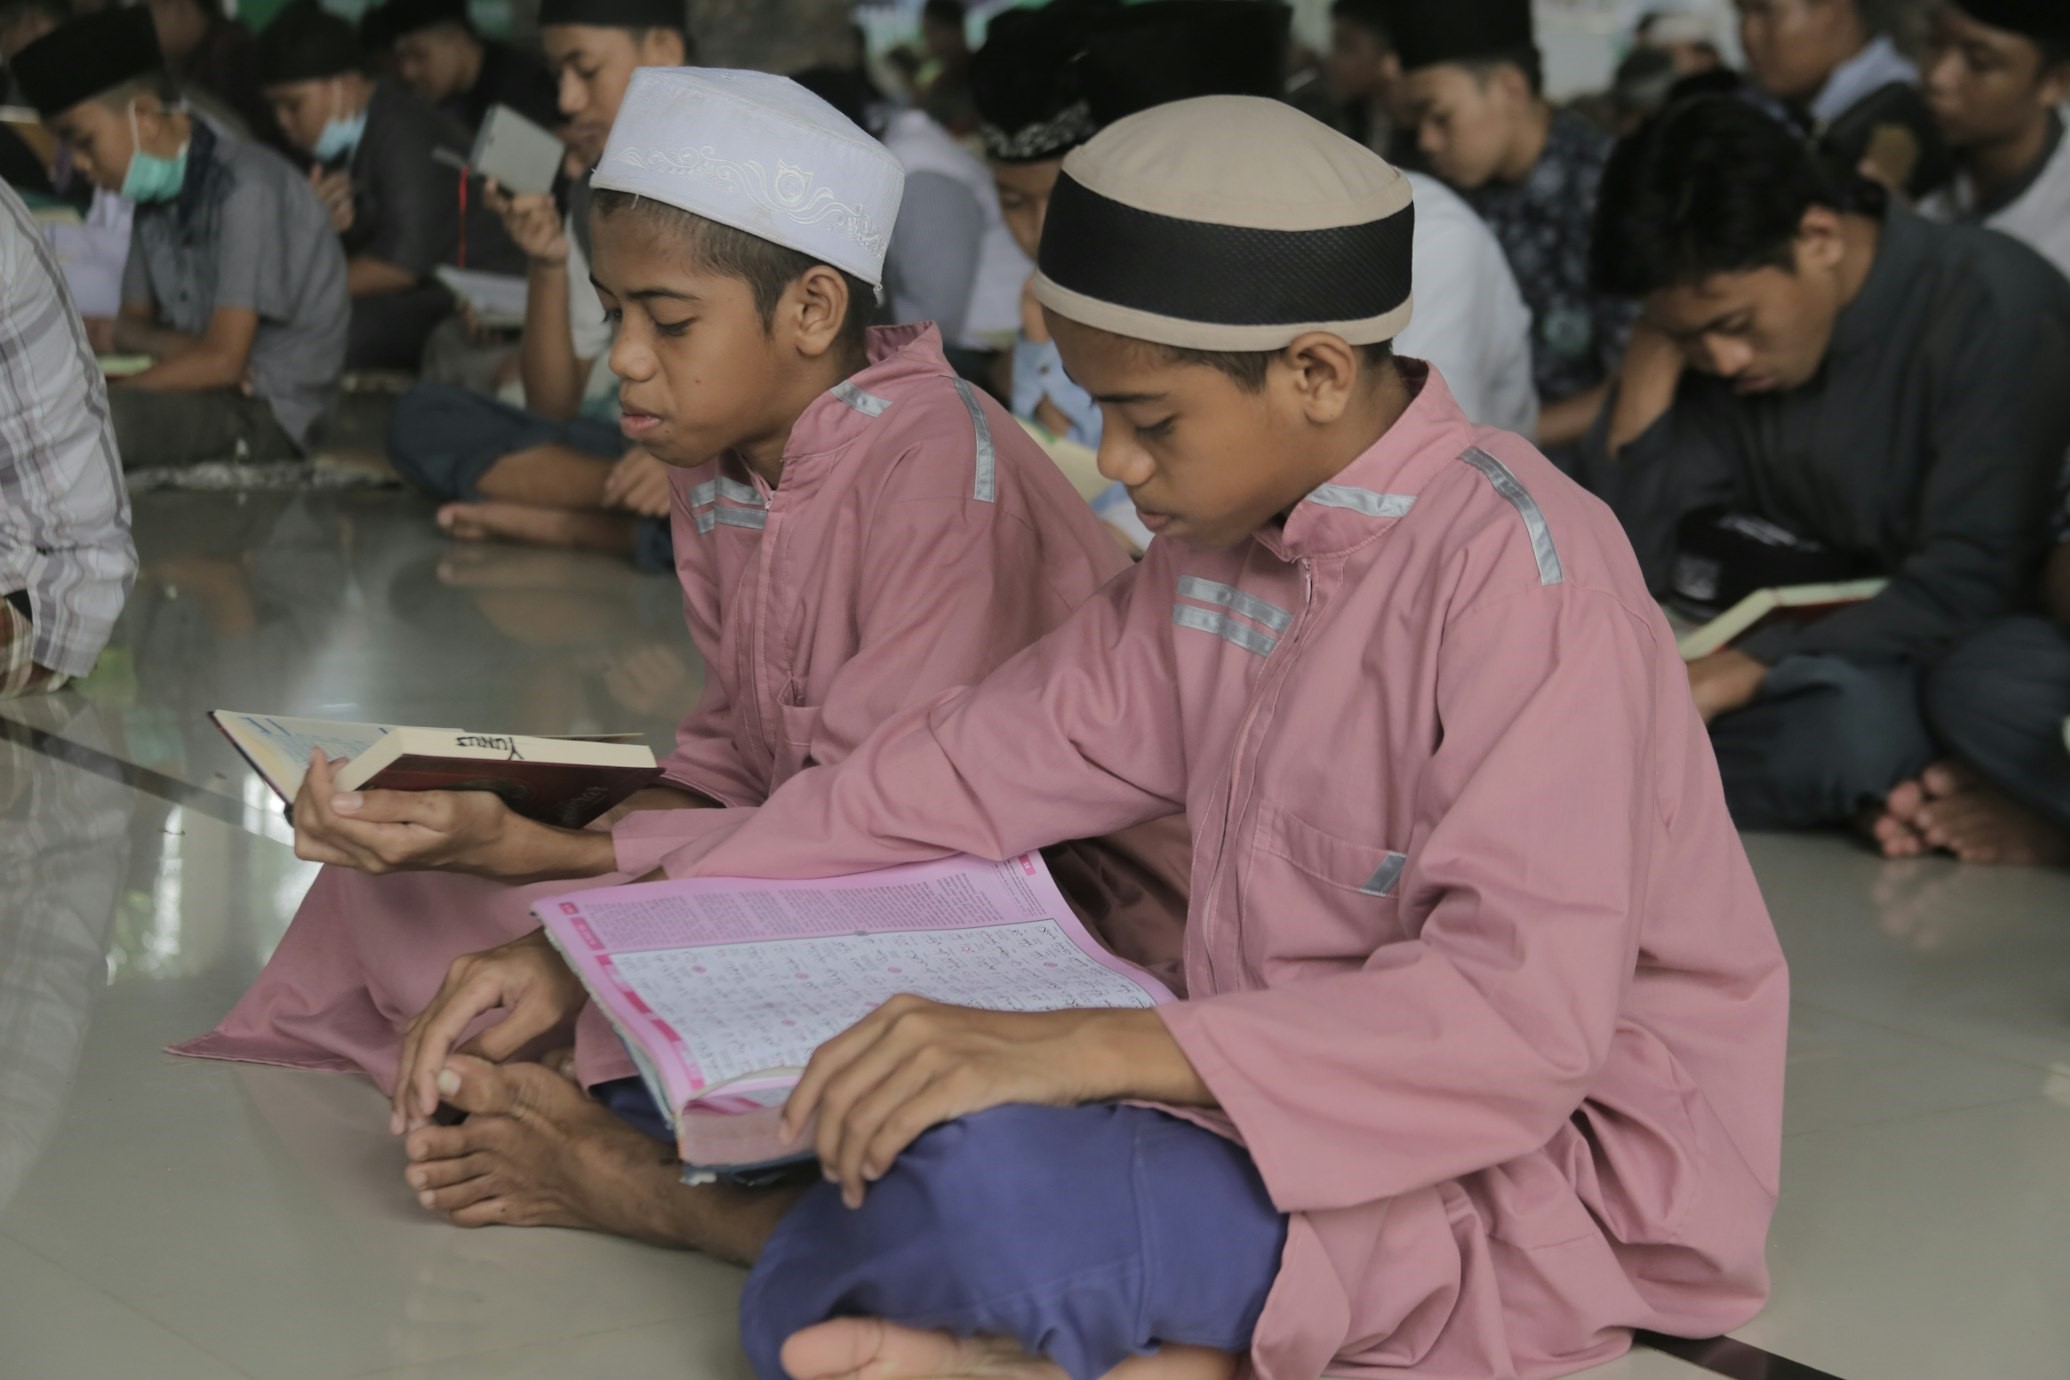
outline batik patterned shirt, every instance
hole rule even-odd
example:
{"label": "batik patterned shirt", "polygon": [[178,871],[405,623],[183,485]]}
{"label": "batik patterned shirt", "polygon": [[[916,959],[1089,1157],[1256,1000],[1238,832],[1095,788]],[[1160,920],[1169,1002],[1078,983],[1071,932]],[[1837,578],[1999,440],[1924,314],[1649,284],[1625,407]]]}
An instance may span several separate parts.
{"label": "batik patterned shirt", "polygon": [[1610,137],[1571,112],[1555,112],[1542,156],[1522,183],[1491,184],[1464,194],[1499,240],[1533,316],[1532,338],[1533,372],[1540,400],[1550,404],[1578,395],[1604,381],[1615,370],[1637,313],[1636,304],[1592,292],[1589,286],[1589,252],[1599,185],[1613,142]]}

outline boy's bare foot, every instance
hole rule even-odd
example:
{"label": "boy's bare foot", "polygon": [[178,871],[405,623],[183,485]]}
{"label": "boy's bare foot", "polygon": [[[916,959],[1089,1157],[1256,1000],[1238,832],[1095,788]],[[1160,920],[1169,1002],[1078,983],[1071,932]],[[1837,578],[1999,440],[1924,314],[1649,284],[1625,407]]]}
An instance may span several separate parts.
{"label": "boy's bare foot", "polygon": [[1921,781],[1906,781],[1892,788],[1880,807],[1868,806],[1858,821],[1863,834],[1886,858],[1895,859],[1923,856],[1930,849],[1914,822],[1918,810],[1928,799]]}
{"label": "boy's bare foot", "polygon": [[802,1188],[748,1190],[722,1185],[688,1188],[680,1182],[681,1166],[670,1147],[652,1139],[592,1099],[559,1072],[538,1064],[496,1065],[455,1054],[440,1081],[446,1101],[469,1115],[460,1125],[420,1127],[405,1139],[410,1163],[404,1175],[424,1206],[460,1226],[558,1226],[605,1232],[665,1246],[700,1250],[737,1263],[751,1262]]}
{"label": "boy's bare foot", "polygon": [[2020,866],[2042,866],[2070,862],[2070,833],[1981,781],[1970,779],[1964,788],[1935,797],[1928,782],[1930,799],[1917,811],[1916,826],[1930,846],[1948,851],[1964,862]]}
{"label": "boy's bare foot", "polygon": [[781,1351],[781,1365],[796,1380],[1062,1380],[1066,1373],[1054,1363],[1028,1354],[1011,1339],[991,1337],[956,1338],[948,1332],[913,1329],[873,1318],[841,1318],[801,1330],[786,1340]]}
{"label": "boy's bare foot", "polygon": [[1864,828],[1871,840],[1888,859],[1919,857],[1935,851],[1937,845],[1928,840],[1919,815],[1930,803],[1966,792],[1980,784],[1974,774],[1958,760],[1946,759],[1929,765],[1918,780],[1902,782],[1889,792],[1880,811],[1872,810],[1864,817]]}
{"label": "boy's bare foot", "polygon": [[515,503],[490,501],[474,503],[447,503],[437,511],[438,526],[456,539],[475,541],[500,540],[540,546],[603,551],[628,556],[633,548],[636,519],[623,515],[536,507]]}
{"label": "boy's bare foot", "polygon": [[[842,1318],[806,1328],[787,1339],[781,1351],[780,1362],[794,1380],[1058,1380],[1066,1373],[1053,1362],[1027,1353],[1012,1339],[980,1336],[961,1340],[946,1332],[915,1329],[872,1318]],[[1130,1358],[1108,1373],[1104,1380],[1226,1380],[1236,1372],[1235,1358],[1227,1353],[1191,1346],[1166,1346],[1156,1352]]]}

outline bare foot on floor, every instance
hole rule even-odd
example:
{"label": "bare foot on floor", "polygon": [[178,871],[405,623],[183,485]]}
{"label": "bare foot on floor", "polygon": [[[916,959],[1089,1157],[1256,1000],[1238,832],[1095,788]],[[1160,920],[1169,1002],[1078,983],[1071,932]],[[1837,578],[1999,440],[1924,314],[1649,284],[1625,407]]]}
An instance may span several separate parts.
{"label": "bare foot on floor", "polygon": [[918,1330],[872,1318],[843,1318],[804,1329],[785,1340],[780,1359],[785,1371],[796,1380],[1064,1380],[1065,1372],[1053,1362],[1029,1355],[1011,1339],[988,1337],[957,1338],[947,1332]]}
{"label": "bare foot on floor", "polygon": [[[779,1360],[793,1380],[1064,1380],[1064,1369],[1049,1360],[1028,1354],[1012,1339],[982,1336],[960,1339],[946,1332],[915,1329],[873,1318],[841,1318],[804,1329],[785,1340]],[[1233,1355],[1201,1347],[1167,1345],[1152,1353],[1129,1358],[1107,1373],[1105,1380],[1229,1380],[1237,1368]]]}
{"label": "bare foot on floor", "polygon": [[1945,795],[1932,795],[1931,768],[1928,783],[1930,799],[1917,811],[1916,826],[1929,846],[1950,852],[1963,862],[2021,866],[2042,866],[2070,862],[2070,833],[1981,781],[1965,777],[1966,786]]}
{"label": "bare foot on floor", "polygon": [[1948,759],[1931,764],[1917,780],[1902,782],[1889,792],[1880,811],[1873,808],[1863,815],[1863,830],[1887,859],[1919,857],[1935,851],[1937,845],[1930,841],[1920,821],[1921,812],[1932,802],[1967,792],[1980,783],[1971,771],[1959,761]]}
{"label": "bare foot on floor", "polygon": [[445,1101],[468,1114],[457,1126],[427,1126],[408,1134],[406,1178],[422,1205],[460,1226],[557,1226],[605,1232],[664,1246],[701,1250],[739,1264],[751,1261],[802,1189],[746,1190],[723,1185],[685,1187],[673,1148],[646,1135],[585,1094],[569,1079],[541,1064],[497,1065],[455,1054],[440,1078]]}
{"label": "bare foot on floor", "polygon": [[548,547],[599,550],[629,555],[634,540],[634,519],[621,515],[536,507],[516,503],[490,501],[474,503],[448,503],[437,511],[438,526],[456,539],[474,541],[505,541]]}

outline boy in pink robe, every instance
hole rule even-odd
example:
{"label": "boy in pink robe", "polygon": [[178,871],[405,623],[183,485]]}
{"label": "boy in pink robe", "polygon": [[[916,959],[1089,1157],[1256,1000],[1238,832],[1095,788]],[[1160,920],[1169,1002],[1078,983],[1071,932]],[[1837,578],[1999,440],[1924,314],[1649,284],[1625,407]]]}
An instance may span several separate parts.
{"label": "boy in pink robe", "polygon": [[[979,678],[1061,621],[1129,563],[1046,455],[1000,407],[954,375],[931,324],[862,330],[902,178],[895,160],[817,98],[781,78],[641,70],[626,101],[635,119],[681,88],[710,105],[810,120],[815,133],[772,152],[833,169],[840,153],[857,161],[836,190],[869,208],[864,241],[797,234],[784,246],[613,188],[612,159],[596,174],[596,276],[609,307],[625,319],[612,360],[635,439],[673,465],[675,550],[690,631],[707,667],[703,696],[683,721],[660,786],[635,803],[652,810],[757,804],[806,765],[839,761],[889,716]],[[556,830],[512,815],[489,793],[366,793],[349,815],[328,808],[328,767],[317,763],[296,816],[299,854],[327,862],[262,976],[218,1028],[176,1052],[366,1074],[388,1089],[409,1020],[433,999],[455,958],[529,933],[531,905],[543,895],[634,876],[617,869],[608,832]],[[1115,839],[1062,844],[1049,858],[1081,915],[1121,953],[1176,978],[1186,862],[1184,821],[1169,818]],[[598,1019],[575,1038],[576,1072],[586,1085],[610,1084],[634,1071],[615,1035]],[[546,1051],[507,1028],[488,1032],[481,1049],[496,1058]],[[645,130],[654,143],[680,137],[681,111],[670,112],[676,127]],[[675,343],[680,321],[695,320],[694,345]]]}
{"label": "boy in pink robe", "polygon": [[[1409,315],[1409,189],[1378,157],[1280,104],[1222,96],[1166,106],[1116,124],[1067,160],[1044,232],[1037,291],[1066,364],[1106,414],[1101,461],[1160,535],[1140,565],[982,683],[896,717],[837,766],[803,772],[756,809],[632,816],[614,829],[621,869],[674,875],[827,876],[962,851],[992,858],[1186,809],[1195,835],[1183,1002],[1151,1011],[993,1014],[900,997],[819,1050],[785,1113],[827,1177],[749,1235],[743,1338],[760,1376],[1266,1377],[1562,1375],[1618,1356],[1636,1328],[1703,1336],[1744,1324],[1766,1297],[1764,1241],[1777,1190],[1787,977],[1674,646],[1614,517],[1519,437],[1471,425],[1434,371],[1385,347]],[[452,1031],[500,1004],[512,1020],[555,1019],[551,951],[531,940],[499,957],[473,990],[432,1010],[397,1095],[417,1169],[443,1193],[468,1193],[447,1129],[424,1124],[439,1095],[472,1110],[511,1104],[501,1071],[449,1051]]]}

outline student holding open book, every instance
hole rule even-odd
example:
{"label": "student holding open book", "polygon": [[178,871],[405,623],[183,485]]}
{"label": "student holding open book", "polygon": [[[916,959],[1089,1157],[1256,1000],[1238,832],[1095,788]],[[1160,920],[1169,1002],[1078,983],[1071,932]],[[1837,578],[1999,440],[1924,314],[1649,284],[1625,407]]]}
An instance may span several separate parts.
{"label": "student holding open book", "polygon": [[[756,1262],[742,1301],[743,1339],[759,1376],[1209,1377],[1324,1373],[1553,1376],[1613,1358],[1639,1326],[1698,1336],[1738,1327],[1766,1295],[1763,1243],[1777,1185],[1787,977],[1669,632],[1611,515],[1519,437],[1469,423],[1436,371],[1389,348],[1411,311],[1409,183],[1376,155],[1280,102],[1230,95],[1176,102],[1121,120],[1067,157],[1046,218],[1036,291],[1066,366],[1104,411],[1101,460],[1159,535],[1140,564],[986,681],[901,713],[840,763],[798,774],[758,809],[631,815],[614,830],[621,869],[683,877],[828,877],[961,852],[999,861],[1088,828],[1115,829],[1186,807],[1196,840],[1183,1002],[1004,1014],[899,997],[819,1047],[785,1110],[830,1180],[771,1199],[693,1188],[707,1233]],[[467,1145],[537,1113],[529,1079],[449,1051],[460,1030],[498,1006],[529,1030],[564,1024],[574,1003],[565,966],[537,939],[485,959],[424,1018],[396,1098],[421,1181],[439,1202],[480,1198]],[[1210,270],[1266,251],[1281,268],[1272,281]],[[441,1095],[471,1115],[459,1128],[425,1124]]]}
{"label": "student holding open book", "polygon": [[1696,547],[1735,533],[1769,539],[1763,561],[1787,549],[1831,564],[1827,573],[1754,585],[1882,577],[1881,592],[1808,622],[1774,624],[1690,665],[1691,687],[1711,730],[1733,816],[1743,829],[1848,825],[1937,756],[1920,701],[1922,672],[1972,632],[2030,606],[2045,544],[2039,515],[2070,440],[2070,392],[2046,382],[2070,377],[2070,284],[2031,248],[1975,227],[1935,225],[1906,212],[1867,180],[1836,175],[1792,132],[1736,98],[1709,97],[1673,108],[1619,147],[1606,172],[1593,256],[1604,286],[1644,299],[1644,320],[1590,444],[1590,483],[1618,512],[1656,592],[1671,592]]}
{"label": "student holding open book", "polygon": [[[593,181],[593,274],[619,332],[611,353],[630,436],[673,465],[675,550],[690,630],[707,668],[703,697],[684,719],[659,787],[634,800],[644,810],[753,805],[811,764],[841,760],[887,718],[977,679],[1054,626],[1128,564],[1054,465],[1005,412],[953,374],[932,326],[865,328],[904,176],[879,143],[794,82],[755,73],[651,68],[638,71]],[[485,791],[351,792],[333,805],[332,771],[319,757],[294,808],[299,854],[327,863],[260,979],[218,1029],[181,1052],[362,1072],[388,1085],[406,1024],[432,999],[456,957],[529,932],[531,904],[587,878],[624,880],[609,833],[531,822]],[[1086,921],[1122,954],[1175,975],[1185,864],[1184,822],[1171,818],[1129,836],[1053,849],[1049,861]],[[578,1073],[613,1099],[633,1065],[601,1021],[574,1045]],[[658,1164],[653,1143],[549,1075],[625,1158]],[[590,1219],[574,1208],[551,1220],[670,1237],[663,1217]],[[483,1047],[498,1058],[520,1052],[492,1034]],[[795,184],[742,170],[799,169]]]}

